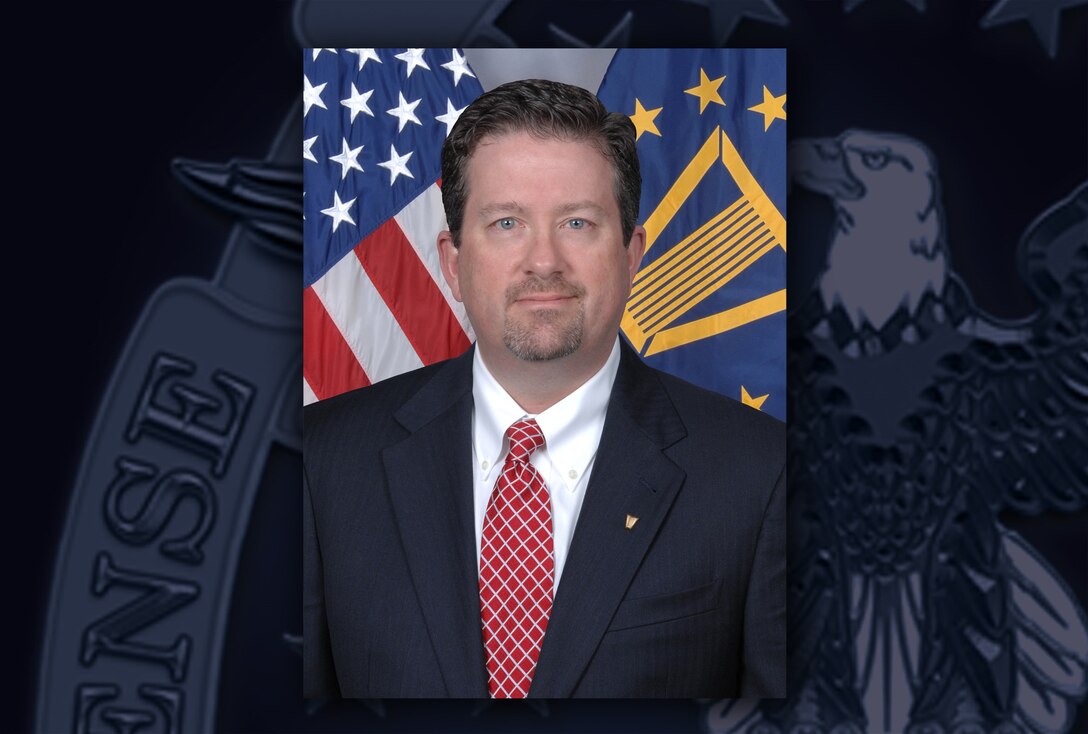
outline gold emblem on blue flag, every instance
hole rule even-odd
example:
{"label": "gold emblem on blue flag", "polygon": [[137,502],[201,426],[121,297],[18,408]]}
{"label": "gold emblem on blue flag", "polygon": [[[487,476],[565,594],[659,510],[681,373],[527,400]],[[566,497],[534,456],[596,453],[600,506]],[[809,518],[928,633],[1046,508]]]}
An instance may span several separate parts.
{"label": "gold emblem on blue flag", "polygon": [[644,183],[639,217],[647,232],[647,249],[620,327],[632,345],[649,363],[784,419],[785,413],[786,220],[785,215],[785,51],[762,49],[684,49],[680,50],[620,50],[614,58],[598,94],[609,108],[626,113],[635,125]]}
{"label": "gold emblem on blue flag", "polygon": [[759,296],[733,307],[693,321],[675,325],[688,311],[743,272],[775,247],[787,248],[785,219],[754,177],[725,131],[716,127],[645,222],[648,251],[678,210],[692,195],[705,175],[716,165],[723,165],[741,190],[741,195],[666,252],[641,269],[637,275],[622,323],[622,329],[635,348],[647,356],[723,332],[785,309],[786,301],[785,288]]}

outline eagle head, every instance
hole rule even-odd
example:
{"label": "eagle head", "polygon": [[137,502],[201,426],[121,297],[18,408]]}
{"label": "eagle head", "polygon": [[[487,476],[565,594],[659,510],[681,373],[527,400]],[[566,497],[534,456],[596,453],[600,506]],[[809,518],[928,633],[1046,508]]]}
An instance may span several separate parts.
{"label": "eagle head", "polygon": [[926,292],[941,293],[947,277],[948,259],[942,233],[942,217],[935,164],[931,153],[919,142],[903,136],[852,130],[834,139],[803,139],[790,144],[788,161],[790,181],[831,198],[837,215],[826,267],[819,283],[826,308],[841,304],[857,329],[867,322],[878,331],[901,306],[912,313]]}

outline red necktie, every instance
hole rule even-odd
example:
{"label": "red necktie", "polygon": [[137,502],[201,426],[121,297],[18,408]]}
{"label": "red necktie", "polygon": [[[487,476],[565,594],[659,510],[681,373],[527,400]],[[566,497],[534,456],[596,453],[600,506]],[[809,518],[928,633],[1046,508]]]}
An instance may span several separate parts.
{"label": "red necktie", "polygon": [[552,606],[554,563],[550,497],[542,477],[529,462],[532,452],[544,445],[544,437],[536,420],[516,421],[506,432],[510,447],[504,466],[489,500],[482,529],[480,575],[481,615],[490,693],[493,698],[523,698],[528,694]]}

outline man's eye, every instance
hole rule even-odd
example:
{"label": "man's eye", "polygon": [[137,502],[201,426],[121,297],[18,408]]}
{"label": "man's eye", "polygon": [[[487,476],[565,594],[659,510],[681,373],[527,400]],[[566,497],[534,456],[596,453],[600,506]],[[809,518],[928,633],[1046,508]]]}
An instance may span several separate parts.
{"label": "man's eye", "polygon": [[504,218],[497,221],[496,224],[497,228],[504,230],[512,230],[516,225],[515,220],[511,218]]}
{"label": "man's eye", "polygon": [[568,226],[573,229],[582,229],[587,228],[588,224],[585,220],[576,218],[569,221]]}

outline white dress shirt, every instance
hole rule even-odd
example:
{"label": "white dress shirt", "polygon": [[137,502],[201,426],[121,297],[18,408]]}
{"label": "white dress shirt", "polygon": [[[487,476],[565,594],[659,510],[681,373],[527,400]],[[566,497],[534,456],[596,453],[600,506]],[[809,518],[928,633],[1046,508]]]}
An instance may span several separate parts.
{"label": "white dress shirt", "polygon": [[609,396],[618,370],[620,355],[618,336],[611,352],[603,367],[574,392],[539,414],[527,414],[496,380],[485,365],[477,348],[473,365],[473,430],[474,510],[477,562],[479,566],[483,522],[489,500],[509,450],[504,434],[511,424],[525,418],[535,418],[545,438],[545,446],[532,455],[530,462],[542,476],[549,490],[552,512],[554,559],[554,591],[558,586],[573,535],[603,429]]}

